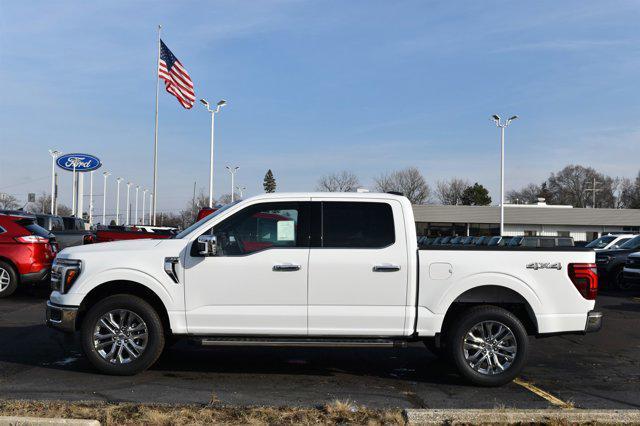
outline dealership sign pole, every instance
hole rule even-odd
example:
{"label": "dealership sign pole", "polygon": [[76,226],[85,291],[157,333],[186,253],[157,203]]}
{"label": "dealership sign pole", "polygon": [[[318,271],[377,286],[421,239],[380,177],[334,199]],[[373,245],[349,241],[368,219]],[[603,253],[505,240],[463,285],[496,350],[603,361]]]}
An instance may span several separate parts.
{"label": "dealership sign pole", "polygon": [[104,177],[103,192],[103,199],[102,220],[102,225],[106,225],[106,203],[107,183],[107,178],[110,174],[110,173],[106,171],[102,173]]}

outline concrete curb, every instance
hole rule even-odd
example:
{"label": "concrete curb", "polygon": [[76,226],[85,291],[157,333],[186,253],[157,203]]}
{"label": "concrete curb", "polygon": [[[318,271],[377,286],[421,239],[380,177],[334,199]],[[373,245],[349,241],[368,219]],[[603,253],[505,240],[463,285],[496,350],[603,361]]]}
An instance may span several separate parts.
{"label": "concrete curb", "polygon": [[0,416],[0,426],[56,426],[60,425],[69,426],[100,426],[100,422],[96,420],[70,419],[56,418],[23,417],[15,416]]}
{"label": "concrete curb", "polygon": [[640,424],[640,410],[583,410],[577,409],[573,410],[547,410],[479,409],[407,409],[403,411],[409,424],[449,424],[454,423],[477,424],[485,423],[498,424],[547,423],[563,423],[578,424],[583,423],[597,424],[601,423],[608,424]]}

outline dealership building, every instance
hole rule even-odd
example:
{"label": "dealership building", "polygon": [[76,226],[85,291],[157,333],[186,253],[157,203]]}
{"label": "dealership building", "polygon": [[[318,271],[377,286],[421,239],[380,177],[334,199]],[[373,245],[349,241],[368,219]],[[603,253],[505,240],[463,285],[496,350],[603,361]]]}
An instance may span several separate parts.
{"label": "dealership building", "polygon": [[[529,236],[571,236],[576,241],[589,241],[609,232],[623,232],[636,233],[640,232],[640,209],[630,209],[574,208],[570,206],[547,205],[542,198],[536,204],[505,204],[505,235],[510,236],[522,235]],[[426,205],[414,205],[413,207],[418,235],[436,236],[469,235],[477,236],[488,235],[499,235],[500,210],[498,206],[427,205]]]}

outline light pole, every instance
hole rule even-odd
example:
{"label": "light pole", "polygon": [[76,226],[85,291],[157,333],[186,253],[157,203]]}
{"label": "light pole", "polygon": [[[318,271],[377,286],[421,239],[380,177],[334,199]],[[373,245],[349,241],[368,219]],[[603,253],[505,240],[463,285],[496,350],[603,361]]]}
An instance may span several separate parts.
{"label": "light pole", "polygon": [[102,225],[105,226],[106,224],[106,197],[107,179],[110,174],[110,173],[106,171],[104,172],[103,173],[104,180],[103,187],[103,199],[102,220]]}
{"label": "light pole", "polygon": [[229,172],[231,175],[231,202],[234,202],[234,187],[235,189],[234,180],[235,174],[239,168],[239,166],[232,167],[228,166],[226,166],[226,168]]}
{"label": "light pole", "polygon": [[239,192],[240,199],[243,199],[243,195],[245,190],[246,190],[246,186],[236,186],[236,188]]}
{"label": "light pole", "polygon": [[116,220],[115,218],[116,226],[120,224],[119,214],[119,210],[120,190],[120,184],[123,178],[119,177],[116,179],[117,183],[117,188],[116,207]]}
{"label": "light pole", "polygon": [[134,224],[137,225],[138,223],[138,199],[139,189],[139,185],[136,185],[135,190],[136,188],[135,197],[135,209]]}
{"label": "light pole", "polygon": [[500,117],[494,114],[492,117],[495,122],[497,127],[500,128],[501,136],[501,170],[500,174],[501,178],[500,187],[500,236],[504,235],[504,152],[505,130],[513,120],[518,118],[517,114],[509,118],[509,119],[502,123]]}
{"label": "light pole", "polygon": [[126,218],[125,225],[129,225],[130,223],[130,190],[131,182],[127,182],[127,188],[126,207]]}
{"label": "light pole", "polygon": [[150,225],[154,225],[154,226],[156,225],[152,223],[152,214],[151,210],[152,210],[151,206],[153,205],[154,195],[152,191],[150,194],[150,202],[149,215],[149,219],[148,221]]}
{"label": "light pole", "polygon": [[144,224],[145,220],[145,211],[146,197],[147,189],[143,189],[142,211],[141,219],[141,223]]}
{"label": "light pole", "polygon": [[210,168],[209,191],[209,208],[213,207],[213,176],[214,154],[214,128],[215,114],[220,112],[221,108],[226,105],[226,100],[220,100],[216,105],[216,109],[211,109],[210,105],[204,98],[199,101],[204,105],[211,116],[211,130],[210,153]]}
{"label": "light pole", "polygon": [[94,171],[90,171],[90,184],[89,205],[89,223],[90,227],[92,225],[93,215],[93,181]]}
{"label": "light pole", "polygon": [[51,182],[51,207],[50,209],[51,215],[54,215],[55,195],[55,164],[56,158],[62,153],[59,151],[50,149],[49,152],[52,157],[52,161]]}

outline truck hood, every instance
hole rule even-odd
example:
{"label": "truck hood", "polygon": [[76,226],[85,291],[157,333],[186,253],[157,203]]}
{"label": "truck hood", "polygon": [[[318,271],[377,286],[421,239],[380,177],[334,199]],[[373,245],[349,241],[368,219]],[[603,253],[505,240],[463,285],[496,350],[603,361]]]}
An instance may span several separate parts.
{"label": "truck hood", "polygon": [[65,248],[58,254],[57,258],[71,258],[85,254],[100,252],[112,252],[116,251],[120,252],[127,251],[142,251],[152,249],[169,240],[147,239],[139,239],[137,240],[128,240],[108,242],[90,244]]}

